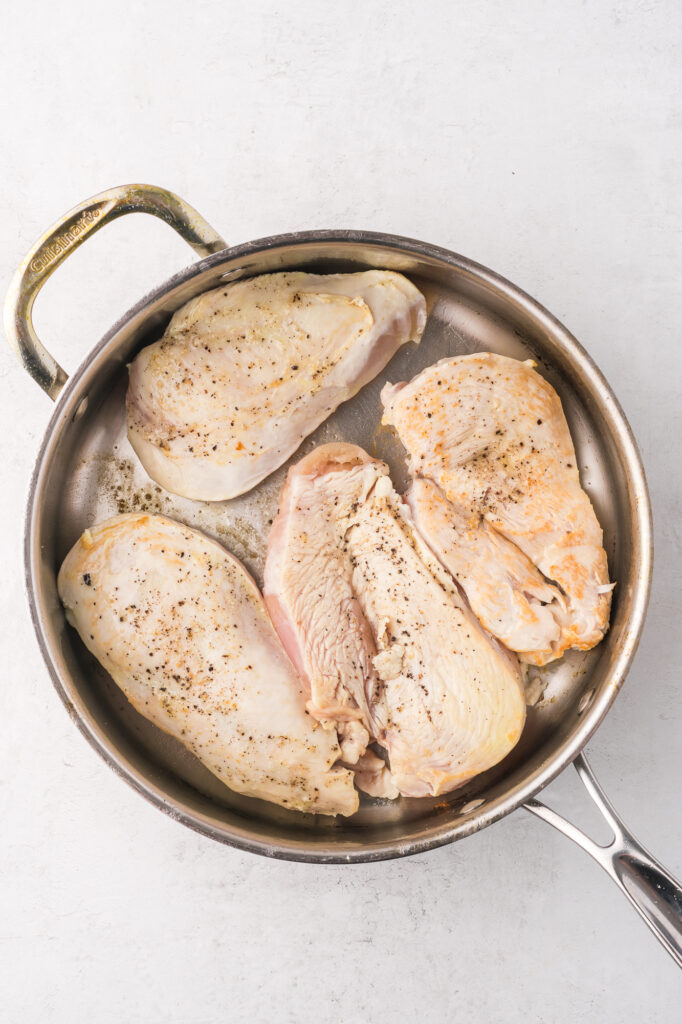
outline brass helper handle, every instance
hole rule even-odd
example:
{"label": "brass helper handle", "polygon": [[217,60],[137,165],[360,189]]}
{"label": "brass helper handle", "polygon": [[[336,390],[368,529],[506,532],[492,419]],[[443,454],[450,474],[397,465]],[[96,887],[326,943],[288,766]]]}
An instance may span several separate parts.
{"label": "brass helper handle", "polygon": [[5,332],[11,346],[30,375],[54,401],[68,379],[64,370],[46,350],[37,336],[32,323],[32,307],[40,288],[57,267],[92,234],[106,224],[123,215],[138,212],[157,216],[173,227],[201,258],[227,248],[227,244],[199,214],[196,210],[173,193],[157,187],[143,184],[130,184],[106,190],[81,203],[64,216],[40,237],[23,260],[14,276],[6,297],[4,309]]}

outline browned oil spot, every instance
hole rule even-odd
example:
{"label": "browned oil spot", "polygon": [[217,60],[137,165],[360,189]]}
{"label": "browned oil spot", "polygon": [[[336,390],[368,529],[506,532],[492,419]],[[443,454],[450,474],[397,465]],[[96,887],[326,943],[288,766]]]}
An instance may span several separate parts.
{"label": "browned oil spot", "polygon": [[259,532],[252,524],[238,516],[233,523],[225,523],[217,522],[214,528],[219,539],[231,550],[240,557],[257,560],[262,552],[263,540]]}
{"label": "browned oil spot", "polygon": [[134,466],[130,460],[115,457],[101,460],[98,467],[98,489],[105,492],[111,499],[117,510],[121,514],[132,512],[145,512],[153,514],[168,514],[168,507],[170,499],[158,486],[151,484],[137,485],[134,480]]}

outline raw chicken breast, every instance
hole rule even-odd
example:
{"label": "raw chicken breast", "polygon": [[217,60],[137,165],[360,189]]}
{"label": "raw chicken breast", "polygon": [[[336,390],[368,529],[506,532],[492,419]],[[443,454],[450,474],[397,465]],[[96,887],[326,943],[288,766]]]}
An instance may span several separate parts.
{"label": "raw chicken breast", "polygon": [[404,276],[393,272],[375,270],[352,274],[319,275],[297,272],[269,274],[235,282],[194,298],[174,315],[162,339],[142,350],[131,364],[127,404],[128,437],[150,478],[171,492],[195,499],[224,500],[248,491],[287,460],[307,435],[380,372],[403,343],[420,340],[426,321],[425,298]]}
{"label": "raw chicken breast", "polygon": [[[291,469],[270,539],[265,574],[265,596],[278,632],[310,688],[309,710],[321,720],[352,722],[387,749],[394,788],[406,796],[436,795],[451,790],[500,761],[518,741],[524,723],[525,705],[517,661],[484,632],[451,580],[414,531],[409,514],[391,486],[387,467],[351,444],[322,445]],[[364,782],[361,764],[355,780],[362,789]],[[380,786],[390,793],[389,781],[383,777]]]}
{"label": "raw chicken breast", "polygon": [[589,498],[581,488],[574,448],[557,393],[534,369],[535,365],[486,352],[442,361],[418,374],[409,384],[387,385],[383,390],[384,422],[394,426],[408,453],[415,481],[407,497],[417,524],[430,547],[461,584],[476,614],[486,627],[530,663],[541,665],[561,656],[567,648],[589,649],[601,641],[608,626],[611,592],[601,530]]}
{"label": "raw chicken breast", "polygon": [[341,755],[335,731],[322,729],[305,711],[301,684],[273,628],[256,585],[241,564],[222,547],[199,532],[160,516],[134,514],[119,516],[85,532],[67,556],[59,574],[58,587],[70,623],[137,710],[157,726],[178,739],[232,790],[306,812],[351,815],[359,804],[351,772],[335,765]]}

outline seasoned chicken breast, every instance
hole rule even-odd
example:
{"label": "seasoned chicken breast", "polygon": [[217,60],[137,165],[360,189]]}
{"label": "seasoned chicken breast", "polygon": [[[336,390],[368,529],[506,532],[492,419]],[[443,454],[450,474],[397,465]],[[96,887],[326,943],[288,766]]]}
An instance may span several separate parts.
{"label": "seasoned chicken breast", "polygon": [[534,369],[534,365],[487,352],[440,361],[417,375],[409,384],[387,385],[382,392],[384,423],[394,426],[408,454],[415,481],[407,497],[416,523],[432,550],[457,579],[482,623],[528,662],[540,665],[557,658],[571,646],[585,651],[600,642],[608,626],[611,591],[601,529],[589,498],[581,487],[574,448],[558,395]]}
{"label": "seasoned chicken breast", "polygon": [[405,497],[416,527],[431,549],[462,587],[472,608],[487,631],[499,639],[524,660],[536,664],[543,664],[557,657],[563,642],[562,628],[570,621],[564,596],[558,588],[550,584],[518,547],[507,539],[477,513],[465,510],[448,501],[438,486],[429,479],[415,478]]}
{"label": "seasoned chicken breast", "polygon": [[86,531],[68,554],[59,573],[58,590],[71,624],[139,713],[179,740],[232,790],[294,809],[318,813],[351,815],[358,807],[352,773],[336,765],[341,753],[335,730],[322,728],[306,713],[300,681],[273,628],[256,585],[241,564],[222,547],[199,532],[160,516],[125,514]]}
{"label": "seasoned chicken breast", "polygon": [[[393,490],[386,466],[352,445],[336,444],[319,447],[291,470],[269,541],[265,575],[265,596],[279,635],[309,687],[309,709],[320,721],[350,723],[387,750],[393,786],[405,796],[425,796],[447,792],[500,761],[518,741],[524,723],[525,705],[517,661],[484,632],[451,579],[415,533],[408,510]],[[363,788],[362,769],[355,780]],[[390,792],[387,778],[381,784]]]}
{"label": "seasoned chicken breast", "polygon": [[150,477],[167,490],[194,499],[223,500],[248,491],[284,462],[306,437],[342,402],[353,396],[383,368],[402,344],[420,339],[426,320],[425,300],[415,286],[400,274],[374,270],[352,274],[319,275],[297,272],[269,274],[231,283],[195,298],[175,313],[162,339],[142,350],[131,364],[127,404],[128,439]]}

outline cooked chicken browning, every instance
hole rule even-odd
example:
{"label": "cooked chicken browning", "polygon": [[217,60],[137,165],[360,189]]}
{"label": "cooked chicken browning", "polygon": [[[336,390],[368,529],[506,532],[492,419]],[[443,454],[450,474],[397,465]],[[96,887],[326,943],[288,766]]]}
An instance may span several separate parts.
{"label": "cooked chicken browning", "polygon": [[436,795],[452,789],[500,761],[518,741],[526,714],[517,661],[488,637],[462,599],[456,586],[416,535],[407,510],[393,490],[386,466],[352,445],[330,445],[319,448],[291,470],[279,516],[272,531],[266,565],[266,598],[283,643],[310,684],[312,712],[331,721],[353,717],[388,751],[393,782],[401,794],[412,796]]}
{"label": "cooked chicken browning", "polygon": [[140,713],[180,741],[232,790],[303,811],[351,815],[359,804],[351,772],[335,765],[341,755],[335,731],[322,729],[305,711],[301,684],[273,628],[257,588],[241,564],[222,547],[200,533],[163,517],[133,514],[120,516],[86,531],[68,555],[59,573],[58,588],[70,621],[85,643]]}
{"label": "cooked chicken browning", "polygon": [[601,640],[608,626],[611,591],[601,529],[589,499],[581,487],[574,448],[557,392],[533,369],[534,364],[487,353],[447,359],[423,371],[408,384],[388,385],[383,389],[384,422],[394,426],[409,454],[411,471],[416,478],[408,498],[418,526],[434,552],[461,584],[474,610],[485,626],[529,662],[540,665],[559,657],[568,648],[590,649]]}
{"label": "cooked chicken browning", "polygon": [[430,479],[416,478],[405,496],[416,527],[431,549],[464,590],[471,606],[486,630],[531,664],[542,664],[554,658],[562,640],[562,628],[568,621],[565,598],[559,589],[549,584],[529,559],[513,544],[476,513],[465,512],[449,501]]}
{"label": "cooked chicken browning", "polygon": [[223,500],[248,491],[284,462],[300,444],[339,404],[353,396],[382,370],[402,344],[420,339],[426,321],[425,300],[416,287],[400,274],[375,270],[353,274],[319,275],[297,272],[265,275],[235,282],[198,296],[175,313],[162,339],[142,350],[131,365],[127,402],[128,438],[150,477],[170,491],[194,499]]}

